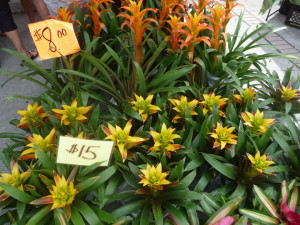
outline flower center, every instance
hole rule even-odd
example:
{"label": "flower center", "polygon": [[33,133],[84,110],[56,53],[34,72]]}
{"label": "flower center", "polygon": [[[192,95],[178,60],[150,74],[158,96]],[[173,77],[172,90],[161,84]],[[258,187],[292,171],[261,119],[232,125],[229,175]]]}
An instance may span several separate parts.
{"label": "flower center", "polygon": [[117,142],[120,144],[125,144],[126,143],[128,138],[128,134],[123,131],[122,132],[118,132],[116,135]]}
{"label": "flower center", "polygon": [[149,179],[150,183],[155,184],[157,184],[159,182],[160,176],[159,178],[158,174],[154,173],[151,173],[149,177]]}
{"label": "flower center", "polygon": [[224,141],[228,140],[230,134],[226,131],[224,130],[223,130],[219,132],[218,136],[219,140]]}
{"label": "flower center", "polygon": [[216,101],[214,97],[213,97],[206,99],[206,101],[205,102],[209,108],[211,108],[215,105],[213,104],[216,104],[218,103],[217,99]]}
{"label": "flower center", "polygon": [[70,107],[66,110],[66,113],[70,121],[74,121],[78,116],[79,113],[77,109],[78,108]]}
{"label": "flower center", "polygon": [[16,175],[12,175],[7,179],[7,183],[14,187],[18,188],[18,187],[22,185],[21,181],[20,176]]}
{"label": "flower center", "polygon": [[137,103],[137,107],[139,110],[143,110],[144,112],[148,110],[149,106],[149,102],[147,101],[140,101]]}

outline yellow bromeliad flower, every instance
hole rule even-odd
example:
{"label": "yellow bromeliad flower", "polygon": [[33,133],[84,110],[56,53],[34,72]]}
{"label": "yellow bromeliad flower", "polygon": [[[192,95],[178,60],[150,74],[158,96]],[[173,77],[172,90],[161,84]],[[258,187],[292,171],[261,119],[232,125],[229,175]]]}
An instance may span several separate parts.
{"label": "yellow bromeliad flower", "polygon": [[177,144],[172,144],[174,143],[174,139],[178,138],[182,138],[178,135],[172,133],[176,130],[175,129],[169,128],[166,127],[165,123],[163,123],[160,133],[153,131],[148,132],[152,135],[152,136],[154,140],[154,145],[151,149],[150,147],[150,151],[159,151],[166,152],[166,155],[170,155],[170,152],[177,151],[175,150],[180,149],[181,145]]}
{"label": "yellow bromeliad flower", "polygon": [[82,107],[77,107],[77,101],[76,99],[72,102],[71,106],[63,105],[62,106],[64,110],[58,109],[52,109],[54,112],[62,115],[61,120],[61,124],[68,125],[72,124],[77,121],[87,120],[86,119],[88,118],[83,115],[86,114],[92,106]]}
{"label": "yellow bromeliad flower", "polygon": [[27,107],[27,110],[18,110],[17,113],[22,116],[23,116],[20,121],[20,123],[16,126],[19,127],[23,127],[28,128],[30,123],[31,124],[34,126],[39,126],[40,124],[40,120],[47,116],[46,113],[43,112],[43,107],[41,106],[38,107],[38,105],[36,101],[33,106],[29,103]]}
{"label": "yellow bromeliad flower", "polygon": [[255,176],[256,176],[263,173],[270,174],[274,174],[270,172],[263,172],[266,170],[270,167],[270,165],[274,164],[276,162],[271,161],[267,161],[268,155],[269,154],[262,155],[261,157],[260,152],[261,151],[257,151],[254,157],[248,153],[247,152],[247,156],[251,163],[251,166],[250,175]]}
{"label": "yellow bromeliad flower", "polygon": [[146,139],[138,137],[130,136],[130,132],[132,125],[131,126],[131,121],[128,121],[123,131],[119,126],[114,127],[110,124],[108,122],[108,128],[102,125],[102,130],[106,133],[107,137],[105,139],[113,140],[116,143],[124,161],[126,160],[127,156],[127,150],[133,147],[134,146],[139,144],[146,140]]}
{"label": "yellow bromeliad flower", "polygon": [[177,115],[173,118],[172,122],[178,122],[179,119],[185,118],[186,107],[189,111],[190,115],[198,115],[193,109],[197,106],[198,102],[195,98],[193,101],[188,102],[186,96],[181,96],[180,99],[169,99],[169,101],[176,107],[172,108],[177,112]]}
{"label": "yellow bromeliad flower", "polygon": [[218,123],[216,129],[213,130],[213,133],[209,133],[211,137],[212,137],[215,139],[213,147],[214,148],[220,147],[221,150],[225,148],[228,144],[237,144],[237,139],[236,141],[237,135],[232,134],[235,128],[233,127],[228,128],[228,126],[224,127],[223,127],[221,123]]}
{"label": "yellow bromeliad flower", "polygon": [[141,169],[141,171],[143,174],[139,176],[143,179],[138,183],[140,183],[144,185],[142,186],[147,186],[151,189],[152,193],[156,193],[158,190],[162,190],[164,188],[161,186],[170,184],[171,182],[165,179],[169,172],[162,173],[162,166],[160,162],[156,167],[152,166],[151,167],[148,163],[146,169]]}
{"label": "yellow bromeliad flower", "polygon": [[256,96],[256,92],[250,87],[251,88],[246,88],[246,90],[242,90],[242,94],[240,95],[236,94],[233,96],[235,101],[236,101],[241,104],[245,104],[249,99],[252,99],[253,102],[254,98],[255,94]]}
{"label": "yellow bromeliad flower", "polygon": [[293,88],[288,86],[286,87],[282,85],[282,89],[280,89],[281,93],[282,93],[281,97],[283,101],[290,101],[292,99],[299,97],[298,90],[294,89],[296,90],[291,89]]}
{"label": "yellow bromeliad flower", "polygon": [[203,109],[203,113],[205,116],[208,112],[211,113],[213,109],[213,106],[216,104],[219,110],[219,114],[222,116],[224,116],[224,113],[219,109],[222,109],[227,103],[228,98],[221,98],[221,96],[219,95],[216,96],[215,93],[212,93],[208,94],[203,94],[204,99],[205,100],[199,103],[204,107]]}
{"label": "yellow bromeliad flower", "polygon": [[[7,184],[18,189],[22,191],[24,191],[24,185],[25,181],[29,178],[31,174],[31,170],[27,170],[26,172],[20,173],[18,165],[18,163],[16,163],[12,160],[10,165],[11,167],[11,174],[5,173],[0,173],[0,182],[3,183]],[[10,196],[8,193],[5,192],[0,195],[0,202],[5,200],[6,199]],[[0,189],[0,193],[4,191],[3,190],[1,186]]]}
{"label": "yellow bromeliad flower", "polygon": [[133,108],[135,110],[140,114],[143,120],[144,123],[145,121],[149,115],[156,113],[161,110],[159,107],[151,104],[153,97],[153,95],[149,95],[145,100],[142,96],[139,96],[135,94],[136,100],[137,101],[132,100]]}
{"label": "yellow bromeliad flower", "polygon": [[66,181],[66,180],[63,175],[61,179],[55,171],[54,174],[54,178],[55,184],[50,187],[49,186],[50,195],[37,199],[31,202],[30,204],[38,205],[45,204],[53,204],[51,208],[51,210],[55,209],[56,208],[61,208],[65,209],[66,206],[71,205],[73,201],[77,192],[78,191],[74,188],[74,184],[73,181]]}
{"label": "yellow bromeliad flower", "polygon": [[37,155],[33,144],[37,145],[42,151],[46,152],[51,151],[54,153],[55,151],[54,147],[55,147],[54,141],[56,136],[55,133],[55,128],[53,128],[46,138],[44,138],[40,135],[36,134],[33,134],[33,137],[27,136],[25,137],[32,143],[27,144],[26,147],[30,147],[29,148],[23,151],[20,158],[19,159],[23,160],[30,159],[34,158],[37,159]]}
{"label": "yellow bromeliad flower", "polygon": [[274,120],[275,119],[264,119],[263,116],[264,118],[263,112],[261,112],[257,109],[256,113],[254,114],[249,112],[241,113],[241,115],[246,125],[250,126],[255,134],[261,135],[265,133],[267,131],[267,127],[275,123]]}

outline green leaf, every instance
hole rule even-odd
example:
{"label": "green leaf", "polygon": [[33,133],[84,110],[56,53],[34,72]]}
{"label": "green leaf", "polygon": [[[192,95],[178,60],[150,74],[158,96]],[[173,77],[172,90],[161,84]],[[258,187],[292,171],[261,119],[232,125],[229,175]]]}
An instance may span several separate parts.
{"label": "green leaf", "polygon": [[206,224],[211,225],[215,224],[216,223],[227,216],[232,214],[233,212],[239,205],[242,200],[241,196],[228,202],[224,205],[216,212],[212,215],[206,223]]}
{"label": "green leaf", "polygon": [[237,222],[235,225],[247,225],[248,224],[248,220],[247,216],[242,216]]}
{"label": "green leaf", "polygon": [[86,176],[88,174],[92,172],[96,169],[101,166],[102,162],[97,162],[87,167],[80,172],[79,173],[77,176],[78,180],[79,179]]}
{"label": "green leaf", "polygon": [[21,139],[26,140],[26,138],[24,134],[12,133],[0,133],[0,138],[5,138],[16,139],[14,138],[18,139]]}
{"label": "green leaf", "polygon": [[283,165],[280,165],[276,166],[272,166],[265,170],[264,172],[270,172],[274,173],[272,172],[276,173],[281,172],[286,172],[290,171],[290,168],[287,166]]}
{"label": "green leaf", "polygon": [[184,215],[177,209],[173,206],[167,202],[164,205],[164,206],[168,211],[174,218],[177,222],[178,224],[183,225],[189,225],[189,224]]}
{"label": "green leaf", "polygon": [[80,183],[75,186],[75,189],[79,192],[80,192],[94,184],[94,183],[100,179],[100,176],[95,176],[97,177],[93,177],[86,179]]}
{"label": "green leaf", "polygon": [[158,225],[163,225],[163,216],[161,207],[161,203],[157,201],[153,202],[152,206],[153,216],[154,214],[155,224]]}
{"label": "green leaf", "polygon": [[235,180],[237,176],[237,171],[232,169],[232,168],[215,159],[214,155],[210,154],[202,153],[206,161],[215,169],[221,173],[225,176],[233,180]]}
{"label": "green leaf", "polygon": [[129,214],[134,212],[144,207],[146,200],[138,200],[140,201],[135,201],[125,205],[113,211],[112,214],[113,215],[118,218]]}
{"label": "green leaf", "polygon": [[150,224],[149,223],[150,217],[151,213],[150,215],[150,209],[148,205],[145,205],[142,211],[140,221],[140,225]]}
{"label": "green leaf", "polygon": [[282,81],[282,85],[287,86],[289,84],[291,76],[291,73],[294,66],[290,66],[292,67],[287,68],[285,72],[285,74]]}
{"label": "green leaf", "polygon": [[157,78],[152,80],[147,86],[147,89],[149,89],[152,87],[158,88],[156,87],[162,87],[166,86],[173,81],[178,79],[184,76],[190,72],[195,66],[196,65],[187,65],[189,66],[184,66],[173,69],[169,71]]}
{"label": "green leaf", "polygon": [[253,191],[255,195],[256,198],[267,211],[274,217],[279,219],[280,217],[277,212],[278,209],[272,201],[263,190],[256,185],[253,186]]}
{"label": "green leaf", "polygon": [[56,225],[65,225],[69,224],[62,210],[58,208],[57,207],[54,211],[54,220]]}
{"label": "green leaf", "polygon": [[51,205],[48,205],[46,206],[38,211],[38,212],[33,215],[27,223],[26,225],[35,225],[40,221],[46,216],[48,215],[51,210]]}
{"label": "green leaf", "polygon": [[74,206],[77,208],[80,213],[90,225],[98,225],[102,224],[98,217],[89,205],[85,202],[81,200],[77,199]]}
{"label": "green leaf", "polygon": [[139,80],[138,81],[139,85],[139,89],[140,93],[139,94],[145,98],[146,98],[146,86],[145,77],[143,72],[142,69],[138,63],[134,61],[135,68],[138,75]]}
{"label": "green leaf", "polygon": [[290,146],[286,141],[282,133],[277,129],[276,128],[277,133],[275,132],[273,132],[273,136],[275,140],[285,152],[289,157],[290,159],[294,164],[295,165],[297,165],[297,157],[295,153],[290,147]]}
{"label": "green leaf", "polygon": [[74,225],[80,225],[85,224],[82,218],[82,217],[78,211],[76,207],[72,206],[71,209],[71,221],[72,221]]}
{"label": "green leaf", "polygon": [[0,187],[2,187],[4,191],[12,197],[19,201],[26,203],[29,203],[36,199],[32,196],[8,184],[0,182]]}
{"label": "green leaf", "polygon": [[95,208],[93,208],[93,209],[100,219],[105,222],[110,223],[116,223],[117,221],[116,217],[109,213],[101,209]]}
{"label": "green leaf", "polygon": [[18,201],[17,204],[17,211],[19,220],[21,220],[24,214],[26,205],[25,203]]}
{"label": "green leaf", "polygon": [[47,169],[53,171],[51,170],[55,170],[55,165],[49,156],[43,151],[35,144],[33,144],[35,150],[38,158],[42,165]]}
{"label": "green leaf", "polygon": [[238,186],[234,192],[229,198],[229,199],[233,199],[237,197],[242,196],[245,194],[246,190],[246,186],[244,184],[240,183],[238,183]]}
{"label": "green leaf", "polygon": [[241,213],[256,221],[260,222],[264,224],[280,224],[279,220],[273,218],[264,214],[259,213],[253,210],[241,209],[239,209],[240,213]]}

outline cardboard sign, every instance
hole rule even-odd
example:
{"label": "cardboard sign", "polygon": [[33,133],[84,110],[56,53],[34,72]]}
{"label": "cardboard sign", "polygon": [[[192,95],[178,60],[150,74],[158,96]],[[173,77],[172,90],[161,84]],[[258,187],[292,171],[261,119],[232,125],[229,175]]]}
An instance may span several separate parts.
{"label": "cardboard sign", "polygon": [[40,56],[41,60],[59,57],[62,55],[67,55],[75,53],[79,51],[80,47],[74,31],[72,23],[64,22],[56,20],[46,20],[41,22],[33,23],[28,25],[30,32],[35,44]]}
{"label": "cardboard sign", "polygon": [[111,155],[114,142],[112,141],[108,141],[90,140],[70,137],[60,136],[58,149],[57,156],[57,163],[77,165],[82,165],[86,166],[91,165],[97,162],[102,162],[101,166],[108,166]]}

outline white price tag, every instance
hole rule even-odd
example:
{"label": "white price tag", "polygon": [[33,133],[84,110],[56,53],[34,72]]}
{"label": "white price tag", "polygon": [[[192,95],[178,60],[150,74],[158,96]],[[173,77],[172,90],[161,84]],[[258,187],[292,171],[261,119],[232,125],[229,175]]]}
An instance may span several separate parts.
{"label": "white price tag", "polygon": [[97,162],[102,162],[101,166],[108,166],[112,153],[112,148],[114,143],[113,141],[91,140],[77,138],[62,136],[60,136],[58,149],[57,156],[57,163],[65,164],[80,165],[88,166],[93,164]]}

